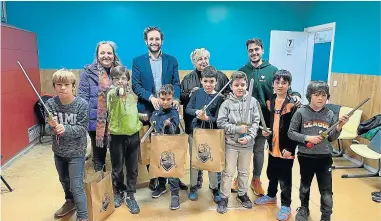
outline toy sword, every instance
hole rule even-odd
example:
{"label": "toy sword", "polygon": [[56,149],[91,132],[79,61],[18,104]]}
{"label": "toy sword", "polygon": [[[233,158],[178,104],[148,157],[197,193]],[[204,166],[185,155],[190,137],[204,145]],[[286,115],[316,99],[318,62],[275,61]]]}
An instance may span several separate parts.
{"label": "toy sword", "polygon": [[[245,104],[243,112],[242,120],[242,124],[240,125],[247,125],[249,124],[250,114],[250,109],[252,98],[252,93],[254,85],[254,80],[253,77],[250,81],[249,89],[247,98]],[[241,138],[246,136],[246,133],[241,133],[239,137]]]}
{"label": "toy sword", "polygon": [[217,100],[217,98],[224,90],[230,83],[232,80],[231,78],[228,83],[224,85],[224,86],[216,95],[208,104],[203,107],[203,111],[205,112],[208,107],[213,103],[216,98]]}
{"label": "toy sword", "polygon": [[259,113],[262,126],[261,128],[260,126],[260,129],[270,134],[273,133],[268,129],[270,128],[267,128],[266,124],[261,108],[260,103],[257,101],[256,101]]}
{"label": "toy sword", "polygon": [[[323,139],[327,139],[328,137],[329,132],[330,132],[337,127],[336,126],[341,122],[339,121],[338,121],[326,130],[324,131],[320,131],[319,134]],[[363,101],[347,114],[345,114],[349,117],[351,117],[356,110],[357,110],[367,102],[371,99],[369,98],[368,98]],[[306,147],[310,149],[314,147],[314,144],[310,142],[307,142]]]}
{"label": "toy sword", "polygon": [[152,122],[150,127],[144,135],[141,140],[141,143],[145,143],[144,142],[148,137],[154,129],[156,122],[154,121]]}

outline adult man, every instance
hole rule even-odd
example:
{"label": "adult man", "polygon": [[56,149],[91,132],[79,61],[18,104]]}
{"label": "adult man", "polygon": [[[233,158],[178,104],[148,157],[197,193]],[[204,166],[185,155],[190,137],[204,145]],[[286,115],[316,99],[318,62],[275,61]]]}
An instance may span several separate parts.
{"label": "adult man", "polygon": [[[143,113],[148,115],[148,118],[151,118],[152,112],[160,108],[160,100],[156,95],[162,85],[168,84],[172,84],[174,88],[174,99],[173,104],[177,109],[179,108],[180,88],[180,84],[178,70],[178,63],[176,58],[170,55],[163,53],[161,49],[164,39],[164,35],[158,27],[149,26],[144,31],[144,40],[148,48],[148,52],[133,59],[132,70],[132,90],[138,97],[137,106],[139,113]],[[152,196],[153,198],[157,198],[166,193],[166,189],[158,188],[157,179],[151,179],[150,181],[149,188],[153,191]],[[165,186],[167,179],[159,177],[159,186]],[[180,182],[180,189],[187,189],[186,185]],[[150,122],[143,122],[147,125]],[[149,165],[147,165],[147,170],[149,169]]]}
{"label": "adult man", "polygon": [[[262,40],[257,38],[247,40],[246,44],[249,60],[247,64],[238,70],[245,72],[249,80],[253,78],[254,79],[253,96],[259,101],[266,125],[270,125],[270,113],[266,105],[266,101],[270,99],[273,94],[272,81],[273,76],[278,69],[267,61],[262,59],[262,56],[264,52]],[[254,154],[253,159],[253,177],[251,183],[251,187],[255,195],[259,196],[265,194],[260,181],[260,177],[263,166],[264,158],[264,149],[266,138],[262,134],[261,130],[258,130],[253,150]],[[293,99],[300,105],[300,94],[296,92],[292,92]],[[238,188],[237,179],[236,179],[231,191],[236,191]]]}

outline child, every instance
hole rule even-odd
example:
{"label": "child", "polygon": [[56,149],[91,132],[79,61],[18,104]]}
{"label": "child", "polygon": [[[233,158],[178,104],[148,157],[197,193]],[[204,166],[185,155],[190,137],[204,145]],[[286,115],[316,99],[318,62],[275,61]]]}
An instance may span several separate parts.
{"label": "child", "polygon": [[289,71],[283,70],[278,70],[274,75],[272,80],[275,93],[271,99],[267,102],[267,106],[270,112],[270,130],[273,132],[270,134],[262,130],[262,134],[266,137],[268,137],[269,151],[268,160],[267,175],[269,180],[268,193],[254,201],[255,204],[276,204],[277,200],[276,198],[278,183],[279,182],[281,190],[281,208],[277,215],[277,220],[287,220],[291,213],[291,207],[292,171],[295,156],[295,151],[297,143],[288,137],[288,129],[293,115],[297,109],[297,107],[294,101],[288,92],[291,85],[292,77]]}
{"label": "child", "polygon": [[[220,106],[223,101],[223,97],[219,96],[206,110],[206,113],[202,110],[204,106],[209,104],[209,103],[218,93],[214,90],[216,85],[217,79],[217,71],[213,66],[209,66],[202,70],[201,75],[201,83],[204,88],[196,90],[191,96],[188,104],[186,109],[186,113],[194,118],[192,122],[192,134],[194,128],[204,128],[217,129],[217,123],[216,125],[218,110]],[[193,201],[198,200],[198,196],[197,189],[198,191],[197,181],[199,170],[191,167],[190,176],[190,185],[191,183],[190,192],[188,198]],[[217,172],[208,172],[209,178],[209,185],[212,190],[214,202],[218,203],[221,198],[219,191],[218,184],[218,179]],[[189,149],[190,153],[192,153],[192,145],[190,145]]]}
{"label": "child", "polygon": [[[171,134],[177,134],[180,132],[178,126],[180,122],[179,114],[176,108],[172,106],[173,99],[174,93],[174,87],[168,84],[163,86],[162,86],[158,92],[158,94],[160,101],[160,109],[154,111],[151,118],[151,122],[155,122],[155,129],[158,133]],[[171,195],[171,200],[170,209],[175,210],[180,208],[179,193],[180,188],[179,183],[180,182],[179,178],[167,178],[170,185]],[[153,192],[152,196],[156,195],[160,195],[166,193],[166,188],[165,183],[160,183],[156,190]]]}
{"label": "child", "polygon": [[89,119],[88,114],[88,103],[83,99],[73,95],[76,82],[76,76],[70,71],[61,69],[54,73],[52,81],[54,90],[58,96],[53,97],[46,102],[46,105],[53,118],[47,117],[46,132],[54,137],[52,147],[56,167],[65,195],[66,201],[61,208],[57,210],[54,216],[57,220],[75,209],[77,213],[77,221],[88,221],[87,200],[83,183],[85,158],[87,143],[87,128]]}
{"label": "child", "polygon": [[[247,78],[245,72],[237,71],[232,74],[231,79],[232,79],[231,88],[233,92],[229,94],[229,96],[222,104],[219,110],[217,122],[218,127],[225,130],[225,140],[226,144],[225,161],[225,168],[222,173],[221,191],[222,197],[221,201],[217,204],[217,212],[221,213],[225,213],[227,210],[228,199],[231,192],[232,178],[236,169],[238,170],[239,188],[237,199],[241,202],[242,206],[246,208],[252,208],[252,203],[247,194],[249,182],[249,171],[254,142],[259,125],[259,114],[256,99],[247,93]],[[247,99],[251,99],[249,111],[248,119],[243,119],[245,104]]]}
{"label": "child", "polygon": [[[297,110],[293,117],[289,128],[288,135],[291,139],[298,142],[298,159],[300,166],[301,181],[299,195],[301,202],[301,207],[297,208],[296,221],[302,221],[307,220],[309,215],[309,199],[311,182],[315,174],[316,174],[320,195],[321,193],[321,220],[326,221],[330,220],[333,205],[332,194],[332,176],[331,172],[332,160],[332,147],[330,143],[337,139],[341,132],[343,126],[348,120],[348,116],[344,116],[339,119],[339,124],[332,131],[328,133],[328,139],[322,138],[318,132],[326,130],[335,123],[334,114],[332,111],[325,107],[326,101],[330,98],[329,87],[327,83],[322,81],[316,81],[310,83],[307,88],[307,92],[306,96],[310,104],[302,107]],[[309,143],[313,144],[312,148]]]}
{"label": "child", "polygon": [[[138,174],[138,154],[140,142],[139,135],[139,131],[142,127],[142,122],[139,121],[139,117],[145,118],[145,116],[138,114],[135,97],[130,92],[128,88],[128,81],[131,79],[128,71],[124,66],[117,66],[110,69],[110,74],[113,84],[112,88],[107,95],[107,109],[109,114],[108,118],[111,138],[110,153],[112,168],[113,185],[115,189],[114,194],[115,208],[119,208],[124,200],[132,215],[140,212],[140,209],[134,197],[134,193],[136,193],[136,185]],[[123,167],[125,163],[126,173],[126,186],[124,183],[124,178]]]}

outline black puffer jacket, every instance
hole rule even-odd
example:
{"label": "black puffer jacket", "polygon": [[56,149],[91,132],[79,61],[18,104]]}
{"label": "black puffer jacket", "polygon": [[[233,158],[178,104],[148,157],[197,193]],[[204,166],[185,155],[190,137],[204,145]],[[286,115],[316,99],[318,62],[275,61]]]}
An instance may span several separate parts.
{"label": "black puffer jacket", "polygon": [[[201,72],[197,70],[193,70],[193,71],[186,75],[182,81],[181,82],[181,88],[180,101],[183,106],[184,113],[185,131],[188,135],[192,133],[192,129],[191,125],[192,123],[193,117],[185,113],[186,108],[188,103],[190,99],[190,93],[192,89],[196,87],[201,88],[202,88],[201,81],[200,82],[201,76]],[[225,84],[227,84],[229,80],[226,75],[222,72],[218,70],[217,82],[216,86],[215,91],[219,92]],[[223,95],[227,95],[231,91],[229,86],[224,89]]]}

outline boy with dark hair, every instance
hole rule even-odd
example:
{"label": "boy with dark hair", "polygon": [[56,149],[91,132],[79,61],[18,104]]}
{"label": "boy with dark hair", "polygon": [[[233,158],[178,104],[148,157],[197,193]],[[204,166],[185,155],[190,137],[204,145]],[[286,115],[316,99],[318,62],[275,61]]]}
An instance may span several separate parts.
{"label": "boy with dark hair", "polygon": [[[178,126],[180,122],[179,114],[176,108],[172,106],[173,99],[174,93],[174,87],[169,84],[161,86],[158,92],[158,96],[160,100],[160,109],[154,111],[151,118],[151,122],[155,122],[155,129],[158,133],[171,134],[179,134],[180,131]],[[180,188],[179,184],[180,182],[180,178],[167,178],[170,185],[171,195],[171,200],[170,209],[175,210],[180,208],[179,192]],[[165,182],[160,182],[158,187],[152,194],[153,197],[156,198],[165,193],[166,193],[166,189]],[[161,179],[167,180],[164,178],[158,178]]]}
{"label": "boy with dark hair", "polygon": [[[197,90],[191,95],[190,100],[188,104],[186,109],[186,113],[191,116],[194,117],[192,123],[192,133],[189,135],[192,136],[194,128],[199,128],[216,129],[217,127],[216,121],[219,108],[223,101],[223,97],[221,96],[214,90],[217,82],[217,71],[213,66],[209,66],[202,70],[201,75],[202,75],[201,82],[203,88]],[[190,176],[190,192],[188,198],[193,201],[197,200],[198,198],[197,176],[200,170],[191,167]],[[208,171],[209,179],[209,186],[212,190],[214,202],[218,203],[221,198],[219,191],[218,178],[217,172],[212,172]],[[213,101],[213,102],[205,111],[203,110],[204,106],[209,104],[215,96],[220,96]],[[190,143],[189,150],[191,154],[192,154],[192,146]]]}
{"label": "boy with dark hair", "polygon": [[325,131],[335,123],[334,113],[325,106],[327,99],[330,99],[329,87],[327,83],[323,81],[315,81],[308,84],[306,97],[310,103],[298,109],[291,120],[291,124],[289,128],[288,135],[294,141],[298,142],[298,159],[300,166],[301,181],[299,195],[301,202],[301,207],[297,208],[296,221],[307,221],[309,214],[309,199],[311,182],[315,174],[316,174],[320,195],[321,193],[321,204],[320,209],[322,214],[321,221],[329,221],[332,213],[333,202],[332,197],[332,171],[331,167],[333,162],[331,154],[332,150],[331,142],[335,141],[339,136],[343,126],[349,119],[346,115],[339,119],[339,124],[332,130],[328,134],[328,138],[326,139],[319,135],[320,131]]}
{"label": "boy with dark hair", "polygon": [[267,174],[269,181],[268,194],[256,199],[254,203],[259,205],[268,204],[276,204],[277,201],[276,196],[279,182],[281,190],[281,208],[277,215],[277,219],[283,221],[287,220],[291,214],[291,207],[292,171],[297,143],[288,137],[288,130],[293,115],[297,109],[297,107],[294,101],[291,97],[288,92],[291,86],[292,78],[290,72],[283,70],[278,70],[274,75],[272,80],[275,93],[267,102],[267,107],[270,113],[270,122],[269,129],[273,132],[270,134],[262,130],[263,136],[267,137],[269,148]]}

